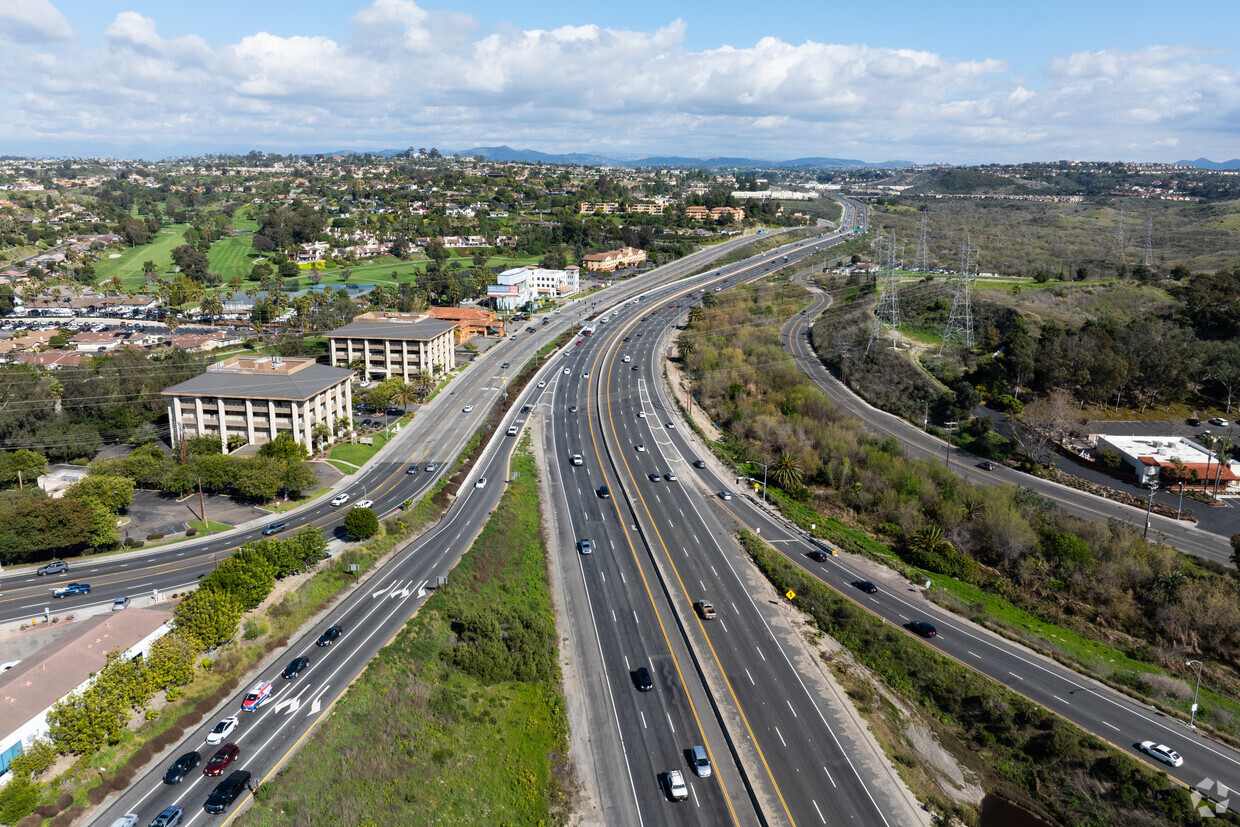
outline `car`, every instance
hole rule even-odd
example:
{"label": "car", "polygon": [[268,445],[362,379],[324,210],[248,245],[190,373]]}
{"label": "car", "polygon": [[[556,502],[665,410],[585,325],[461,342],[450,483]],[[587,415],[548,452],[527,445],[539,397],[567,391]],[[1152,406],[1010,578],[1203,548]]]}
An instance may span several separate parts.
{"label": "car", "polygon": [[372,425],[372,420],[368,418],[362,420],[360,424],[364,427],[368,427]]}
{"label": "car", "polygon": [[111,823],[110,827],[136,827],[140,819],[138,815],[134,813],[129,813],[115,820]]}
{"label": "car", "polygon": [[878,591],[877,586],[870,581],[866,580],[853,581],[853,586],[867,593],[872,594]]}
{"label": "car", "polygon": [[286,679],[293,679],[309,665],[309,659],[305,657],[298,657],[291,661],[281,675]]}
{"label": "car", "polygon": [[634,371],[638,371],[640,369],[640,365],[634,364],[631,369]]}
{"label": "car", "polygon": [[990,471],[994,470],[995,466],[994,462],[988,461],[982,461],[977,464],[977,467],[984,470]]}
{"label": "car", "polygon": [[710,777],[712,773],[711,762],[704,746],[700,745],[695,745],[690,750],[690,762],[697,776],[703,778]]}
{"label": "car", "polygon": [[36,575],[41,576],[66,573],[70,570],[68,564],[62,561],[58,561],[41,566],[36,571]]}
{"label": "car", "polygon": [[720,496],[722,500],[729,501],[733,499],[733,494],[729,491],[725,490],[720,492]]}
{"label": "car", "polygon": [[634,449],[638,452],[645,452],[646,450],[644,444],[637,444]]}
{"label": "car", "polygon": [[583,342],[582,340],[578,340],[577,342],[576,340],[576,345],[578,345],[579,346],[583,344]]}
{"label": "car", "polygon": [[277,521],[264,528],[261,532],[263,536],[270,536],[282,532],[287,529],[288,524],[284,521]]}
{"label": "car", "polygon": [[1228,420],[1224,418],[1213,418],[1209,420],[1208,419],[1208,423],[1219,427],[1229,427],[1230,424]]}
{"label": "car", "polygon": [[331,507],[338,507],[347,503],[350,499],[350,495],[346,493],[343,493],[338,495],[331,500]]}
{"label": "car", "polygon": [[316,644],[321,647],[330,645],[342,636],[343,632],[343,626],[337,625],[329,628],[321,635]]}
{"label": "car", "polygon": [[507,436],[516,436],[518,432],[518,427],[514,424],[509,427],[507,431]]}
{"label": "car", "polygon": [[179,806],[174,805],[166,808],[157,815],[150,823],[149,827],[175,827],[182,823],[183,813],[183,809]]}
{"label": "car", "polygon": [[462,412],[467,413],[471,413],[474,409],[474,405],[470,404],[462,407]]}
{"label": "car", "polygon": [[572,413],[576,413],[578,410],[578,406],[574,405],[573,405],[569,407],[569,412]]}
{"label": "car", "polygon": [[693,464],[695,468],[703,469],[706,468],[706,462],[702,459],[696,459]]}
{"label": "car", "polygon": [[588,379],[590,375],[588,371],[584,372],[583,371],[582,377]]}
{"label": "car", "polygon": [[1199,426],[1201,421],[1198,417],[1194,416],[1192,417],[1188,417],[1186,421],[1189,426],[1195,427]]}
{"label": "car", "polygon": [[828,558],[826,554],[819,550],[815,550],[808,552],[807,556],[812,560],[819,562],[825,562]]}
{"label": "car", "polygon": [[564,367],[562,371],[564,375],[566,375],[570,374],[570,368],[568,367]]}
{"label": "car", "polygon": [[477,489],[481,489],[485,488],[487,481],[487,477],[480,477],[476,482],[474,487]]}
{"label": "car", "polygon": [[180,783],[191,770],[199,766],[201,759],[200,752],[192,751],[182,755],[174,761],[163,776],[163,782],[168,785],[175,785]]}
{"label": "car", "polygon": [[1175,767],[1182,766],[1184,762],[1182,757],[1174,750],[1167,746],[1162,744],[1157,744],[1153,741],[1143,741],[1139,747],[1140,751],[1149,755],[1160,761]]}
{"label": "car", "polygon": [[650,673],[647,667],[643,666],[638,668],[632,675],[633,682],[638,691],[643,692],[648,692],[653,690],[653,681]]}
{"label": "car", "polygon": [[525,328],[526,332],[534,332],[535,328],[532,326],[528,326]]}
{"label": "car", "polygon": [[638,413],[638,418],[647,418],[647,414],[644,410],[640,410]]}
{"label": "car", "polygon": [[242,770],[238,770],[230,774],[228,778],[220,782],[211,793],[204,804],[204,811],[210,814],[222,814],[232,802],[236,800],[249,785],[252,773]]}
{"label": "car", "polygon": [[598,496],[603,499],[610,499],[610,491],[608,485],[602,485],[598,490]]}
{"label": "car", "polygon": [[631,342],[631,337],[629,336],[625,336],[623,339],[624,342]]}
{"label": "car", "polygon": [[662,479],[661,475],[657,472],[653,472],[648,475],[648,479],[653,482],[658,482]]}
{"label": "car", "polygon": [[419,467],[417,464],[413,464],[406,470],[406,474],[414,474],[419,471]]}
{"label": "car", "polygon": [[208,762],[203,771],[203,775],[209,777],[216,777],[222,775],[225,769],[239,757],[239,747],[234,743],[229,742],[221,746]]}
{"label": "car", "polygon": [[699,600],[694,603],[694,608],[698,615],[704,620],[716,619],[717,614],[712,603],[707,600]]}
{"label": "car", "polygon": [[583,466],[583,457],[579,454],[574,454],[571,459],[571,464],[574,466]]}
{"label": "car", "polygon": [[908,629],[925,638],[935,637],[937,634],[937,628],[928,622],[920,621],[913,621],[906,625]]}
{"label": "car", "polygon": [[501,369],[508,369],[510,366],[510,362],[505,362],[501,364]]}
{"label": "car", "polygon": [[538,389],[539,388],[545,388],[546,384],[546,380],[540,380],[537,384]]}
{"label": "car", "polygon": [[435,462],[428,462],[425,467],[425,471],[428,473],[434,473],[437,469],[439,465]]}
{"label": "car", "polygon": [[82,594],[89,594],[91,590],[91,585],[83,583],[72,583],[64,587],[53,592],[53,598],[60,598]]}
{"label": "car", "polygon": [[127,596],[116,597],[111,608],[112,611],[118,611],[123,610],[129,607],[131,599]]}
{"label": "car", "polygon": [[668,798],[673,801],[680,801],[688,798],[688,790],[682,774],[679,770],[669,770],[664,777],[664,781]]}
{"label": "car", "polygon": [[670,471],[665,474],[665,479],[668,481],[677,481],[677,475],[673,472]]}
{"label": "car", "polygon": [[633,361],[632,360],[631,356],[626,354],[622,359],[623,364],[624,363],[630,363]]}
{"label": "car", "polygon": [[588,555],[592,553],[592,542],[588,539],[582,539],[578,541],[578,549],[581,554]]}
{"label": "car", "polygon": [[260,707],[272,697],[273,693],[273,685],[271,681],[260,681],[243,697],[242,706],[242,710],[253,711]]}
{"label": "car", "polygon": [[363,499],[356,504],[353,508],[364,508],[368,509],[373,507],[373,501],[369,499]]}
{"label": "car", "polygon": [[666,428],[671,429],[675,429],[675,426],[676,427],[674,422],[669,420],[666,424]]}

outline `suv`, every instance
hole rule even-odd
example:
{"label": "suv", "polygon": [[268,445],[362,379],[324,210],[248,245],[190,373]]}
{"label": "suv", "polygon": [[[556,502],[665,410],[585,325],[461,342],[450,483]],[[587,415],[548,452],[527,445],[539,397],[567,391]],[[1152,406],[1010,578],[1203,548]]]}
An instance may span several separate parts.
{"label": "suv", "polygon": [[183,810],[180,806],[170,806],[164,810],[150,823],[150,827],[175,827],[182,822]]}
{"label": "suv", "polygon": [[710,761],[704,746],[697,745],[692,747],[690,751],[691,761],[695,774],[702,778],[710,777],[712,773]]}
{"label": "suv", "polygon": [[238,770],[230,774],[228,778],[218,784],[208,798],[204,805],[204,810],[210,814],[221,814],[248,786],[251,776],[250,771]]}
{"label": "suv", "polygon": [[264,528],[261,532],[263,536],[270,536],[284,531],[287,527],[287,522],[283,521],[277,521]]}
{"label": "suv", "polygon": [[350,499],[350,495],[346,493],[341,493],[331,500],[331,507],[338,507],[347,503]]}
{"label": "suv", "polygon": [[43,566],[36,570],[36,575],[40,576],[64,573],[69,572],[69,567],[67,563],[62,561],[56,561]]}

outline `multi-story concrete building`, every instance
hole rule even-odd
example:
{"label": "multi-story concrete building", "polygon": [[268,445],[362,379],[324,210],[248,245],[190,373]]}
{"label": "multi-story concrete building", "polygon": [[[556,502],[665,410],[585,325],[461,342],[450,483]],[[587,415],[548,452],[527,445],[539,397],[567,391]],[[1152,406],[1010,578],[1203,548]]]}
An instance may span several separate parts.
{"label": "multi-story concrete building", "polygon": [[274,357],[234,357],[211,365],[204,374],[164,390],[173,443],[179,442],[182,436],[218,435],[226,445],[233,435],[242,435],[250,444],[260,444],[274,439],[280,432],[289,432],[310,450],[314,450],[312,428],[322,422],[334,433],[337,423],[351,418],[351,371],[317,364],[315,360]]}
{"label": "multi-story concrete building", "polygon": [[328,334],[330,359],[333,366],[348,367],[356,360],[363,360],[366,377],[384,379],[396,376],[411,382],[422,369],[436,375],[455,368],[455,323],[418,313],[375,312],[363,313],[347,325]]}
{"label": "multi-story concrete building", "polygon": [[580,289],[580,268],[571,265],[560,271],[532,266],[510,268],[497,276],[497,284],[488,285],[488,296],[498,310],[512,310],[533,302],[575,293]]}

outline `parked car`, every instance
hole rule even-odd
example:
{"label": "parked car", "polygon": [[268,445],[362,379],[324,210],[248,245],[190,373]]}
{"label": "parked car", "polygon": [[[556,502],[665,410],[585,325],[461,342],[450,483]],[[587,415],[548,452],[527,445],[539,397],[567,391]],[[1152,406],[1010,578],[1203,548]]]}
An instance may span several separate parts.
{"label": "parked car", "polygon": [[239,747],[234,743],[228,743],[221,746],[208,762],[203,772],[203,776],[214,777],[222,775],[225,769],[239,757]]}
{"label": "parked car", "polygon": [[236,800],[247,787],[251,778],[251,772],[239,770],[230,774],[228,778],[218,784],[209,796],[204,805],[204,810],[210,814],[222,814],[232,802]]}
{"label": "parked car", "polygon": [[210,733],[206,736],[206,743],[212,745],[220,744],[238,725],[239,719],[235,716],[230,716],[219,721]]}
{"label": "parked car", "polygon": [[91,585],[83,583],[72,583],[64,587],[53,592],[53,598],[60,598],[82,594],[89,594],[91,590]]}
{"label": "parked car", "polygon": [[913,621],[906,625],[908,629],[925,638],[935,637],[937,634],[937,628],[928,622],[920,621]]}
{"label": "parked car", "polygon": [[253,711],[259,708],[273,696],[273,685],[271,681],[261,681],[253,687],[251,691],[244,696],[242,703],[242,710]]}
{"label": "parked car", "polygon": [[193,751],[181,755],[167,770],[163,778],[164,783],[170,785],[179,784],[189,772],[199,766],[201,759],[200,752]]}
{"label": "parked car", "polygon": [[283,677],[286,679],[293,679],[309,665],[309,659],[305,657],[298,657],[289,663],[283,671]]}
{"label": "parked car", "polygon": [[1167,746],[1162,744],[1157,744],[1153,741],[1145,741],[1140,744],[1139,749],[1143,752],[1157,759],[1174,767],[1182,766],[1184,762],[1182,757],[1174,750]]}
{"label": "parked car", "polygon": [[342,636],[343,632],[343,626],[336,625],[329,628],[321,635],[316,644],[321,647],[325,646],[329,646]]}
{"label": "parked car", "polygon": [[62,561],[58,561],[41,566],[36,571],[36,575],[41,576],[66,573],[70,570],[68,564]]}
{"label": "parked car", "polygon": [[338,495],[331,500],[331,507],[338,507],[347,503],[350,499],[350,495],[346,493],[343,493]]}
{"label": "parked car", "polygon": [[288,524],[284,521],[277,521],[264,528],[261,532],[263,536],[270,536],[282,532],[287,529]]}
{"label": "parked car", "polygon": [[150,823],[149,827],[176,827],[182,823],[183,811],[181,807],[173,805],[166,808],[157,815]]}
{"label": "parked car", "polygon": [[116,597],[111,608],[112,611],[118,611],[123,610],[129,607],[131,600],[128,596]]}

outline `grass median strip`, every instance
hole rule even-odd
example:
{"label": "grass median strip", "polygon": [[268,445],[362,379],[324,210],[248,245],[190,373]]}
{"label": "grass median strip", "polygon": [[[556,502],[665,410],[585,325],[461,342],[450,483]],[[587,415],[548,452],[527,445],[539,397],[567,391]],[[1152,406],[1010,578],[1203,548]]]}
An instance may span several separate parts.
{"label": "grass median strip", "polygon": [[564,824],[568,820],[567,721],[558,682],[557,649],[539,515],[537,478],[527,439],[512,466],[520,475],[510,484],[488,524],[441,588],[357,679],[324,724],[289,764],[260,790],[259,801],[239,820],[239,824]]}

